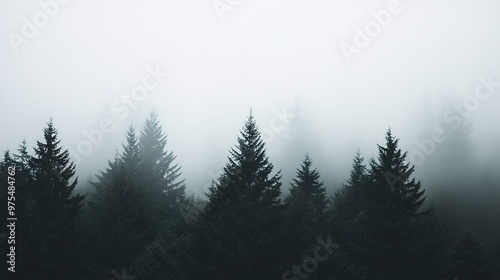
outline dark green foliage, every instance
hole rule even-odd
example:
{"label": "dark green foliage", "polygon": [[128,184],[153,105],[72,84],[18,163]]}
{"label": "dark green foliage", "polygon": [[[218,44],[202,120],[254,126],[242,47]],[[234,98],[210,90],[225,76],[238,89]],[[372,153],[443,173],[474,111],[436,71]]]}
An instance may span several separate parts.
{"label": "dark green foliage", "polygon": [[341,279],[357,279],[364,274],[363,269],[355,265],[353,259],[357,255],[353,253],[352,247],[353,238],[356,234],[356,228],[357,218],[363,214],[365,204],[364,193],[364,189],[368,180],[368,173],[364,163],[364,159],[359,151],[357,151],[353,160],[349,178],[334,194],[330,201],[330,205],[326,212],[328,221],[328,232],[333,236],[338,243],[342,244],[332,255],[327,264],[326,272],[321,273],[328,279],[338,277]]}
{"label": "dark green foliage", "polygon": [[290,264],[299,260],[307,249],[316,243],[318,237],[323,238],[326,233],[326,217],[325,212],[327,204],[325,188],[320,180],[320,174],[318,170],[312,168],[312,161],[308,154],[306,155],[291,184],[290,193],[285,199],[285,204],[286,208],[285,215],[285,222],[283,236],[285,236],[289,243],[284,259]]}
{"label": "dark green foliage", "polygon": [[147,240],[145,237],[148,232],[145,213],[138,202],[139,192],[137,187],[133,179],[129,177],[124,164],[121,162],[116,163],[113,172],[108,175],[112,179],[99,182],[96,186],[97,190],[96,195],[89,200],[91,221],[89,225],[92,230],[89,237],[94,247],[99,248],[94,252],[94,256],[105,275],[113,268],[118,269],[130,265],[135,256],[139,254]]}
{"label": "dark green foliage", "polygon": [[[110,162],[106,171],[99,175],[97,182],[93,183],[95,187],[95,192],[89,200],[88,223],[89,232],[87,242],[95,249],[91,250],[96,257],[93,265],[99,270],[101,275],[107,275],[111,269],[117,269],[130,266],[139,255],[149,255],[157,246],[153,242],[164,220],[174,221],[181,218],[178,208],[179,203],[185,200],[183,181],[178,180],[180,174],[180,167],[174,164],[175,157],[172,152],[165,151],[166,138],[161,129],[155,113],[146,121],[139,140],[132,125],[128,130],[123,153],[116,156],[114,161]],[[140,263],[135,265],[138,271],[147,271],[146,267],[139,267]]]}
{"label": "dark green foliage", "polygon": [[278,251],[281,240],[277,235],[282,225],[282,212],[283,208],[280,197],[280,174],[271,175],[273,167],[265,153],[264,145],[252,114],[251,113],[238,140],[238,146],[230,151],[229,162],[224,169],[224,173],[219,179],[209,190],[208,196],[209,200],[197,226],[195,246],[197,250],[195,257],[202,266],[199,271],[208,279],[266,279],[272,275],[276,275]]}
{"label": "dark green foliage", "polygon": [[157,221],[156,223],[159,228],[163,219],[170,219],[179,218],[178,204],[185,200],[185,191],[184,180],[179,180],[181,173],[181,167],[174,163],[176,157],[173,152],[166,150],[167,138],[163,132],[156,113],[152,112],[143,127],[139,141],[140,158],[141,162],[142,182],[145,187],[145,195],[146,202],[151,208],[151,214]]}
{"label": "dark green foliage", "polygon": [[427,212],[418,213],[425,199],[423,190],[421,190],[421,183],[410,177],[414,171],[414,167],[406,162],[406,153],[403,153],[398,147],[399,140],[393,137],[390,129],[386,135],[386,146],[379,146],[379,156],[377,161],[370,161],[370,168],[369,181],[366,185],[365,191],[368,199],[370,200],[365,209],[374,215],[380,215],[388,218],[394,222],[406,218],[417,216],[425,216]]}
{"label": "dark green foliage", "polygon": [[364,164],[364,159],[359,151],[358,151],[354,157],[349,179],[334,194],[331,200],[331,204],[328,213],[328,217],[330,225],[330,231],[341,241],[347,241],[351,233],[349,231],[351,225],[354,220],[363,210],[363,189],[368,180],[366,167]]}
{"label": "dark green foliage", "polygon": [[29,273],[31,279],[70,279],[75,277],[75,273],[79,272],[78,249],[79,241],[75,226],[75,220],[81,209],[84,197],[80,195],[72,195],[78,180],[71,180],[75,173],[75,165],[70,161],[68,151],[59,146],[60,142],[57,138],[57,132],[51,119],[44,130],[44,142],[38,141],[34,156],[30,159],[24,141],[19,150],[20,154],[16,156],[21,181],[17,188],[25,188],[30,191],[24,193],[22,210],[23,220],[19,227],[19,237],[22,241],[19,248],[19,255],[23,256],[19,262],[20,274]]}
{"label": "dark green foliage", "polygon": [[132,180],[138,181],[140,175],[142,175],[140,171],[142,166],[138,139],[136,135],[134,127],[133,128],[132,124],[127,132],[126,139],[126,144],[123,144],[123,148],[124,150],[121,156],[121,162],[128,174],[129,178],[134,179]]}
{"label": "dark green foliage", "polygon": [[379,155],[377,160],[372,160],[366,183],[363,188],[363,205],[362,210],[354,220],[352,226],[352,239],[348,247],[348,253],[356,262],[360,276],[367,277],[371,279],[428,279],[432,268],[432,248],[436,248],[436,241],[432,234],[433,221],[428,218],[430,210],[420,209],[425,199],[420,183],[411,177],[414,170],[405,160],[407,155],[398,148],[398,139],[394,138],[390,130],[386,133],[386,146],[379,146]]}
{"label": "dark green foliage", "polygon": [[312,169],[312,160],[307,154],[300,167],[297,171],[296,177],[291,184],[290,195],[285,199],[285,203],[287,210],[286,217],[291,231],[286,234],[295,235],[308,244],[315,242],[318,233],[323,231],[322,227],[325,225],[325,212],[327,203],[326,196],[326,191],[322,181],[320,183],[320,172],[316,169]]}
{"label": "dark green foliage", "polygon": [[[306,154],[291,183],[290,194],[281,200],[281,172],[274,173],[255,119],[251,113],[244,125],[235,148],[231,149],[223,174],[209,188],[207,201],[186,197],[180,168],[172,151],[166,150],[167,138],[154,112],[146,121],[139,138],[131,125],[122,149],[92,184],[95,190],[86,197],[75,194],[75,166],[69,159],[69,154],[61,147],[52,120],[44,130],[44,141],[38,142],[34,155],[30,155],[25,140],[14,155],[6,151],[0,165],[0,200],[7,204],[7,187],[9,167],[15,168],[16,223],[16,279],[187,279],[248,280],[276,279],[301,280],[338,279],[347,280],[370,279],[418,280],[422,279],[499,279],[500,255],[497,220],[498,213],[486,211],[495,208],[495,179],[470,181],[487,187],[469,190],[470,195],[463,200],[464,207],[476,189],[479,206],[458,212],[467,214],[472,222],[460,227],[451,213],[462,206],[446,204],[449,213],[440,213],[440,221],[434,219],[434,211],[427,206],[422,185],[413,176],[415,170],[399,147],[399,141],[388,130],[385,145],[378,145],[379,155],[366,166],[359,150],[355,155],[349,177],[327,204],[326,189],[310,157]],[[464,230],[476,224],[488,229],[477,228],[483,233],[477,238],[469,235],[459,238]],[[0,231],[0,254],[6,255],[6,240]],[[0,279],[10,279],[7,270],[0,272]],[[459,184],[457,198],[465,193]],[[0,218],[6,219],[7,211],[0,211]],[[84,215],[79,214],[85,201]]]}
{"label": "dark green foliage", "polygon": [[94,257],[94,267],[103,276],[108,275],[112,269],[119,269],[123,267],[128,267],[154,234],[151,229],[151,219],[148,215],[147,208],[144,201],[144,186],[139,179],[141,162],[138,142],[132,125],[128,131],[123,154],[116,156],[114,161],[109,163],[107,170],[98,176],[98,181],[93,183],[96,191],[90,197],[88,202],[89,206],[87,224],[88,231],[87,240],[91,248],[91,253]]}

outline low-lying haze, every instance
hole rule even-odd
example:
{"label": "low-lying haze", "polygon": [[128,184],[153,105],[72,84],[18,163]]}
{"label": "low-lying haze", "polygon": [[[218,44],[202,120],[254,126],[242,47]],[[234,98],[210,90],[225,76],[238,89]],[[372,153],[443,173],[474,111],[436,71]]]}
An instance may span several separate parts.
{"label": "low-lying haze", "polygon": [[[200,194],[226,163],[226,159],[251,108],[267,141],[268,154],[276,169],[283,169],[285,189],[306,152],[310,153],[329,189],[336,187],[347,178],[350,161],[358,147],[367,159],[376,155],[376,143],[383,143],[385,131],[390,127],[399,138],[403,149],[424,156],[422,166],[433,161],[432,156],[449,143],[435,143],[435,149],[420,147],[438,130],[445,126],[461,128],[470,123],[478,166],[489,166],[490,172],[498,175],[500,134],[498,127],[500,99],[499,4],[495,1],[343,1],[141,1],[116,1],[52,1],[28,2],[6,1],[0,4],[0,86],[2,109],[0,113],[1,149],[15,151],[24,137],[32,147],[42,136],[42,129],[52,116],[63,145],[71,150],[82,183],[104,168],[125,140],[125,131],[132,122],[139,130],[149,112],[156,109],[168,138],[168,148],[176,154],[189,190]],[[113,127],[83,155],[74,155],[83,141],[89,141],[85,133],[95,133],[103,120]],[[150,87],[144,92],[139,92],[141,87]]]}

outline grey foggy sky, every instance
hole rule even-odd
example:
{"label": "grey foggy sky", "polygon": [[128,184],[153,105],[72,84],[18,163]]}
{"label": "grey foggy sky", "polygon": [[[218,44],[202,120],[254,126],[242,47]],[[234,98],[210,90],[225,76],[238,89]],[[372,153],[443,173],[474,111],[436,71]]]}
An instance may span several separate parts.
{"label": "grey foggy sky", "polygon": [[[339,47],[344,42],[353,45],[357,27],[363,29],[373,18],[370,12],[385,9],[391,1],[283,1],[243,0],[220,19],[211,0],[170,1],[71,1],[67,4],[59,4],[59,9],[34,36],[18,46],[17,54],[11,42],[11,32],[21,36],[25,17],[33,23],[33,15],[43,10],[38,2],[3,0],[0,4],[0,78],[2,150],[15,150],[24,137],[31,148],[42,136],[42,129],[51,115],[64,145],[73,149],[84,137],[81,130],[97,129],[102,118],[111,118],[115,127],[77,167],[83,179],[105,166],[125,139],[125,130],[131,122],[139,129],[150,110],[156,108],[169,140],[168,147],[177,155],[189,188],[200,189],[210,180],[209,173],[217,173],[226,162],[228,150],[236,144],[236,137],[252,107],[261,129],[269,128],[276,111],[292,111],[295,105],[300,106],[302,145],[290,152],[290,141],[278,134],[266,147],[276,169],[287,168],[286,172],[294,172],[305,152],[309,151],[327,183],[345,180],[351,158],[358,146],[368,159],[375,153],[376,143],[382,143],[385,130],[390,126],[408,150],[415,149],[415,139],[428,137],[447,108],[440,103],[447,98],[459,101],[472,94],[479,83],[478,76],[500,81],[500,1],[482,1],[399,1],[402,11],[392,15],[391,22],[348,62]],[[483,147],[498,145],[498,111],[500,100],[500,88],[473,113],[476,137]],[[141,83],[147,74],[146,67],[158,67],[170,75],[123,119],[109,106]]]}

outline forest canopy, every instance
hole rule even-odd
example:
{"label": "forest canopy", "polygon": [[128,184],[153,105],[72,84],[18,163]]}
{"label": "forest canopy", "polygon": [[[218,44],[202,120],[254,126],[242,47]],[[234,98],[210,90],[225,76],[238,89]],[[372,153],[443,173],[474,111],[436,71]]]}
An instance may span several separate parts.
{"label": "forest canopy", "polygon": [[[17,279],[290,279],[500,279],[500,208],[497,203],[500,196],[500,181],[481,179],[464,162],[462,170],[446,170],[447,161],[460,155],[449,154],[444,147],[424,169],[441,169],[437,182],[444,187],[429,195],[427,188],[416,175],[416,166],[408,159],[408,152],[401,150],[397,133],[388,128],[384,143],[377,143],[378,155],[366,160],[361,151],[353,151],[352,163],[336,163],[350,165],[351,171],[341,186],[329,186],[325,184],[312,156],[306,152],[301,162],[296,162],[295,177],[289,182],[282,181],[282,170],[276,170],[266,150],[266,145],[252,111],[248,116],[233,146],[229,151],[223,171],[207,190],[205,197],[197,197],[187,192],[182,170],[173,151],[169,149],[167,135],[156,112],[152,112],[139,131],[131,125],[123,138],[122,148],[90,182],[81,182],[75,175],[76,166],[71,160],[68,150],[63,146],[54,120],[49,119],[39,141],[31,149],[24,140],[15,152],[5,151],[0,165],[1,199],[6,205],[14,196],[16,221],[15,266]],[[458,180],[458,172],[468,172],[470,180]],[[2,243],[1,252],[6,257],[12,250]],[[15,180],[15,188],[7,188],[7,183]],[[2,211],[2,217],[5,221],[11,213]],[[305,151],[309,147],[295,147]]]}

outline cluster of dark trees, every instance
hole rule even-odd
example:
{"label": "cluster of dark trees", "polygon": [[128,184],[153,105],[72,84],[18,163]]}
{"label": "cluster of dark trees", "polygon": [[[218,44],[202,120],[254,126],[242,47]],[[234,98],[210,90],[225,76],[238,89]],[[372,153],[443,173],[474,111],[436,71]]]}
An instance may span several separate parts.
{"label": "cluster of dark trees", "polygon": [[[420,182],[413,177],[414,168],[398,145],[398,139],[388,130],[385,143],[378,146],[379,156],[366,162],[359,152],[354,156],[350,178],[329,198],[319,173],[308,154],[302,161],[290,186],[289,194],[283,196],[280,171],[274,171],[253,115],[248,116],[222,174],[209,189],[205,200],[186,195],[180,167],[175,163],[176,156],[166,148],[167,139],[156,114],[152,112],[138,135],[132,126],[128,131],[122,153],[115,156],[92,183],[92,190],[85,194],[76,193],[75,167],[67,151],[60,144],[57,131],[51,119],[43,131],[44,136],[31,155],[25,141],[15,153],[5,152],[0,168],[2,205],[6,205],[8,166],[16,167],[16,273],[2,269],[1,279],[210,279],[218,280],[231,279],[375,279],[413,280],[424,279],[499,279],[500,249],[496,254],[484,247],[473,234],[464,235],[457,240],[448,238],[448,231],[438,225],[445,223],[425,201],[426,196]],[[5,258],[8,246],[2,242],[1,253]],[[2,220],[6,220],[6,207],[2,207]]]}

